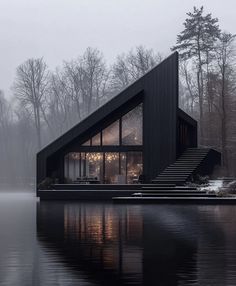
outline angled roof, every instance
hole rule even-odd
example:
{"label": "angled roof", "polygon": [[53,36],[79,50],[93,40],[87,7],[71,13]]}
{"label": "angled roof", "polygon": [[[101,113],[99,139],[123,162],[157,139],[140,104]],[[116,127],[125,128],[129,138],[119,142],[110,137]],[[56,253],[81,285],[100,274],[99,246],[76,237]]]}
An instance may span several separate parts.
{"label": "angled roof", "polygon": [[129,102],[137,98],[142,96],[145,88],[145,80],[148,75],[149,74],[158,69],[158,67],[171,57],[177,53],[174,53],[153,68],[144,75],[139,79],[127,87],[123,90],[117,95],[109,101],[100,107],[87,117],[81,121],[61,136],[38,152],[37,156],[47,157],[56,152],[80,136],[89,129],[93,127],[94,125],[99,123],[106,119],[109,115]]}

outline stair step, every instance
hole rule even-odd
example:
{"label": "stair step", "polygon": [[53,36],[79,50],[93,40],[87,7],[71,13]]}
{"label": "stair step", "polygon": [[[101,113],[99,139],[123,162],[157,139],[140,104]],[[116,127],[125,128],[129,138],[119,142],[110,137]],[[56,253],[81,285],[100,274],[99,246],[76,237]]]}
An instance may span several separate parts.
{"label": "stair step", "polygon": [[160,174],[161,175],[168,174],[172,175],[173,174],[190,174],[193,172],[188,171],[190,172],[185,171],[187,172],[183,172],[182,170],[178,170],[174,171],[175,170],[171,171],[165,171]]}
{"label": "stair step", "polygon": [[188,152],[188,151],[184,153],[179,157],[190,155],[197,155],[206,154],[210,151],[200,151],[196,152],[192,151]]}
{"label": "stair step", "polygon": [[189,149],[183,154],[194,154],[203,153],[207,153],[210,151],[208,150],[203,150],[205,149],[199,150],[189,150]]}
{"label": "stair step", "polygon": [[182,156],[181,156],[176,160],[183,159],[190,159],[194,158],[199,159],[197,158],[202,158],[208,154],[209,153],[202,153],[200,154],[186,154]]}
{"label": "stair step", "polygon": [[156,179],[155,184],[164,184],[166,181],[166,184],[169,184],[171,182],[176,184],[177,185],[181,184],[182,186],[185,182],[185,180],[183,181],[184,180],[179,181],[175,180],[169,180],[165,181],[161,180],[157,180]]}
{"label": "stair step", "polygon": [[161,180],[159,179],[167,181],[168,180],[185,180],[189,178],[190,177],[192,176],[159,176],[161,177],[157,177],[156,180]]}
{"label": "stair step", "polygon": [[205,157],[205,155],[201,157],[197,156],[199,157],[192,157],[180,158],[176,160],[176,164],[178,162],[184,161],[189,162],[191,162],[191,161],[195,163],[195,162],[199,162],[203,160]]}
{"label": "stair step", "polygon": [[202,154],[206,154],[210,151],[204,151],[200,150],[202,151],[187,151],[182,155],[193,155]]}
{"label": "stair step", "polygon": [[181,168],[181,167],[184,168],[190,167],[194,168],[198,166],[200,164],[196,163],[198,164],[191,164],[193,163],[189,164],[182,163],[178,163],[176,164],[170,165],[170,167]]}
{"label": "stair step", "polygon": [[153,187],[143,187],[140,189],[145,190],[154,190],[152,191],[158,190],[156,191],[160,190],[173,191],[175,192],[176,191],[195,191],[205,193],[205,191],[197,191],[197,188],[195,187],[174,187],[174,188],[163,186],[158,186],[160,185]]}
{"label": "stair step", "polygon": [[150,193],[154,194],[155,193],[159,194],[160,193],[164,193],[169,194],[169,193],[173,194],[177,193],[181,193],[185,194],[185,193],[189,194],[189,193],[193,194],[197,193],[198,194],[206,194],[207,192],[203,190],[199,191],[201,190],[197,190],[195,189],[193,190],[185,188],[186,189],[181,189],[184,187],[178,187],[174,190],[144,190],[133,192],[136,193]]}
{"label": "stair step", "polygon": [[177,177],[186,176],[184,177],[189,176],[191,176],[191,173],[186,174],[188,173],[183,174],[185,173],[172,173],[168,174],[170,173],[164,173],[166,174],[161,174],[156,178],[163,177]]}
{"label": "stair step", "polygon": [[[164,170],[171,169],[185,169],[189,168],[189,166],[183,165],[171,165],[166,169]],[[193,168],[198,167],[195,165],[193,166],[191,167]]]}
{"label": "stair step", "polygon": [[195,168],[172,168],[164,171],[173,171],[184,172],[188,172],[188,171],[192,173],[193,170],[195,170]]}
{"label": "stair step", "polygon": [[[151,186],[146,187],[148,188],[151,187],[149,188],[161,187],[165,187],[174,188],[177,186],[174,184],[165,184],[161,185],[161,184],[156,185],[153,181],[155,180],[153,180]],[[144,188],[143,186],[142,188]]]}
{"label": "stair step", "polygon": [[187,181],[185,180],[180,180],[172,179],[168,180],[164,179],[165,180],[162,179],[158,180],[160,179],[156,180],[156,184],[161,183],[163,184],[164,182],[168,183],[173,182],[176,184],[180,184],[179,183],[183,184]]}
{"label": "stair step", "polygon": [[194,173],[201,165],[204,160],[208,154],[210,150],[209,148],[189,148],[173,163],[171,164],[158,175],[152,182],[156,184],[163,184],[174,183],[177,185],[184,185],[187,180],[189,180]]}
{"label": "stair step", "polygon": [[178,172],[180,173],[174,172],[170,172],[172,173],[165,172],[167,173],[163,173],[158,176],[158,177],[163,176],[175,176],[173,175],[181,176],[185,176],[190,174],[192,173]]}
{"label": "stair step", "polygon": [[201,150],[197,151],[195,150],[190,150],[186,152],[182,155],[191,155],[202,154],[206,154],[210,151]]}
{"label": "stair step", "polygon": [[200,162],[177,162],[171,165],[172,166],[194,166],[199,165]]}
{"label": "stair step", "polygon": [[131,195],[133,196],[136,197],[194,197],[216,197],[216,195],[214,194],[201,194],[193,193],[195,194],[189,193],[190,194],[184,193],[172,193],[174,194],[168,193],[169,194],[163,193],[135,193]]}
{"label": "stair step", "polygon": [[187,172],[191,172],[191,173],[197,168],[171,168],[173,169],[164,170],[167,171],[172,171]]}

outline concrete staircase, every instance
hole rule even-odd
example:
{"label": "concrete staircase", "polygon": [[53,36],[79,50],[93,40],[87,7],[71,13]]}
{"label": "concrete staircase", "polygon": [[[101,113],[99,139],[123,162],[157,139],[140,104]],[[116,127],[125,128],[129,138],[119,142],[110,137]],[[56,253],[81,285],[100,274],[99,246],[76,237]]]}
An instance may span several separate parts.
{"label": "concrete staircase", "polygon": [[157,178],[152,181],[153,185],[142,185],[140,190],[127,196],[113,197],[113,203],[155,203],[159,204],[162,203],[166,204],[173,203],[207,203],[205,204],[214,203],[235,203],[236,199],[228,198],[220,198],[214,193],[209,193],[205,190],[200,190],[196,187],[184,186],[187,181],[194,179],[197,174],[202,175],[207,175],[211,174],[215,165],[220,163],[221,158],[220,153],[212,149],[194,148],[188,148],[176,161],[176,162],[167,167]]}
{"label": "concrete staircase", "polygon": [[152,179],[152,183],[159,184],[169,184],[184,185],[188,181],[194,179],[194,176],[198,174],[203,175],[209,175],[213,170],[215,164],[220,164],[220,153],[212,149],[202,148],[188,148],[176,161],[176,162],[170,165],[153,180]]}

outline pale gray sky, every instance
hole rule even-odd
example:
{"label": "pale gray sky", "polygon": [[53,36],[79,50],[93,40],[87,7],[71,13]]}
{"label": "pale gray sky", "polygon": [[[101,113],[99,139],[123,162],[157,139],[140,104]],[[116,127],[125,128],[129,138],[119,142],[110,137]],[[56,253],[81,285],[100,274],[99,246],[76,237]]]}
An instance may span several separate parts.
{"label": "pale gray sky", "polygon": [[83,53],[87,46],[95,47],[101,50],[109,63],[113,62],[117,54],[127,51],[131,48],[141,44],[148,48],[152,48],[166,55],[170,53],[170,47],[176,42],[176,35],[183,29],[182,24],[186,16],[186,12],[190,11],[194,5],[198,6],[204,5],[206,12],[212,12],[213,16],[219,18],[221,28],[232,33],[236,33],[236,0],[207,0],[203,1],[193,0],[0,0],[0,89],[4,90],[6,94],[10,96],[10,87],[14,79],[16,67],[28,58],[33,57],[43,57],[51,69],[61,64],[63,60],[69,60]]}

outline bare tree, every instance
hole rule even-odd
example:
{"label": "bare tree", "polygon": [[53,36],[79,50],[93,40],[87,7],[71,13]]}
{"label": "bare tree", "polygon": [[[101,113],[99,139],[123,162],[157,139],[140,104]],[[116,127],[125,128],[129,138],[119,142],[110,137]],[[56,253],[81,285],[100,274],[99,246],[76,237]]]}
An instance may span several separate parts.
{"label": "bare tree", "polygon": [[184,101],[185,102],[185,106],[187,105],[186,109],[185,107],[184,109],[193,116],[195,112],[194,113],[194,108],[196,103],[197,97],[198,96],[196,80],[195,81],[194,75],[195,71],[193,70],[194,68],[189,61],[185,60],[187,61],[182,61],[180,64],[180,80],[182,84],[182,85],[186,87],[185,95],[183,99],[183,94],[181,94],[180,99],[180,101]]}
{"label": "bare tree", "polygon": [[108,74],[104,60],[102,54],[97,49],[93,49],[89,47],[86,50],[83,56],[79,60],[80,64],[79,73],[80,84],[82,95],[85,110],[87,114],[90,114],[93,109],[98,107],[106,94],[106,86],[108,78]]}
{"label": "bare tree", "polygon": [[15,119],[14,124],[12,127],[14,130],[14,145],[12,149],[13,156],[15,161],[16,169],[17,167],[18,182],[29,183],[33,183],[35,175],[36,169],[36,157],[35,155],[37,151],[37,138],[35,138],[35,128],[34,123],[32,120],[32,116],[30,112],[22,106],[18,105],[15,111]]}
{"label": "bare tree", "polygon": [[49,90],[48,88],[47,104],[48,110],[47,115],[50,122],[53,130],[52,134],[52,138],[60,135],[67,130],[77,122],[80,118],[77,114],[77,107],[72,99],[70,95],[70,91],[73,92],[73,90],[68,90],[68,84],[67,80],[64,75],[64,72],[58,69],[53,73],[51,74],[50,79]]}
{"label": "bare tree", "polygon": [[78,119],[80,120],[92,112],[96,108],[106,101],[107,85],[109,78],[109,73],[106,66],[102,53],[96,49],[89,48],[86,49],[85,53],[76,60],[73,60],[69,62],[65,62],[64,67],[64,77],[66,88],[67,93],[75,103],[77,107]]}
{"label": "bare tree", "polygon": [[41,57],[40,59],[29,59],[18,67],[16,73],[16,78],[13,87],[15,94],[19,101],[22,106],[29,110],[33,117],[37,136],[37,141],[38,149],[40,149],[42,145],[42,137],[41,133],[42,123],[42,118],[46,119],[45,109],[44,104],[48,82],[48,72],[46,64]]}
{"label": "bare tree", "polygon": [[112,80],[111,84],[116,93],[125,87],[139,78],[152,68],[162,60],[162,56],[158,53],[156,55],[152,49],[147,49],[143,46],[139,46],[134,49],[130,50],[127,54],[123,54],[118,56],[116,61],[112,68]]}
{"label": "bare tree", "polygon": [[12,158],[11,157],[11,152],[12,140],[11,136],[12,112],[10,105],[4,96],[3,92],[0,89],[0,159],[1,157],[0,164],[0,176],[2,180],[2,181],[6,181],[7,177],[8,177],[9,171],[12,171],[12,165],[9,164],[9,162]]}

